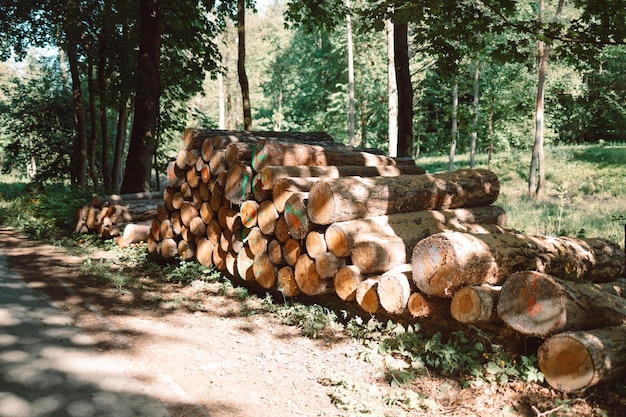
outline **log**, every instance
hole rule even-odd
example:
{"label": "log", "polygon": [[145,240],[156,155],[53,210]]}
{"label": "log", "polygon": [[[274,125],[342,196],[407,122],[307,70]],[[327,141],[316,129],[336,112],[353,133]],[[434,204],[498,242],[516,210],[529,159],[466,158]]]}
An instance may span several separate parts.
{"label": "log", "polygon": [[267,251],[268,242],[268,238],[262,233],[258,227],[254,227],[249,230],[247,237],[247,243],[249,251],[252,253],[252,257],[260,253]]}
{"label": "log", "polygon": [[275,206],[273,201],[269,200],[265,200],[260,203],[257,213],[257,220],[259,229],[265,234],[268,235],[273,234],[275,229],[279,214]]}
{"label": "log", "polygon": [[359,284],[367,278],[361,274],[361,273],[355,265],[347,265],[338,270],[334,278],[334,288],[337,295],[344,301],[351,301],[355,299],[357,289]]}
{"label": "log", "polygon": [[482,169],[452,171],[428,175],[402,175],[395,177],[373,177],[369,178],[347,177],[320,181],[311,188],[309,197],[308,214],[312,222],[319,224],[329,224],[340,221],[405,212],[439,209],[450,209],[463,207],[486,206],[495,202],[499,193],[499,179],[493,172]]}
{"label": "log", "polygon": [[114,194],[97,196],[93,197],[91,201],[91,205],[100,208],[107,205],[118,204],[124,205],[132,201],[143,200],[157,200],[161,197],[162,193],[159,191],[155,191],[151,192],[128,193],[124,194]]}
{"label": "log", "polygon": [[221,149],[214,149],[211,153],[209,157],[208,163],[212,176],[218,177],[217,176],[222,173],[227,172],[228,168],[228,165],[226,161],[225,150]]}
{"label": "log", "polygon": [[247,248],[245,248],[237,254],[237,261],[236,266],[237,272],[239,277],[245,281],[253,281],[255,278],[253,268],[254,259],[255,255]]}
{"label": "log", "polygon": [[187,155],[188,151],[185,149],[180,149],[177,154],[175,159],[175,163],[178,168],[179,169],[184,171],[188,168],[187,159]]}
{"label": "log", "polygon": [[213,257],[213,265],[220,271],[225,271],[226,269],[227,256],[227,252],[224,251],[219,244],[215,244],[214,246]]}
{"label": "log", "polygon": [[272,263],[276,265],[282,265],[286,264],[283,254],[283,245],[277,239],[273,239],[268,242],[267,253],[269,258]]}
{"label": "log", "polygon": [[407,163],[387,156],[366,152],[358,151],[351,148],[335,144],[325,143],[312,144],[265,140],[258,140],[252,158],[252,166],[254,170],[259,171],[266,166],[332,166],[353,165],[376,166],[395,166],[401,163]]}
{"label": "log", "polygon": [[211,222],[214,218],[215,214],[214,210],[211,207],[209,203],[205,201],[201,205],[199,211],[200,218],[207,224]]}
{"label": "log", "polygon": [[266,252],[263,252],[256,255],[253,260],[253,265],[252,267],[255,280],[263,289],[272,289],[276,287],[277,279],[277,268],[271,260]]}
{"label": "log", "polygon": [[308,201],[307,199],[308,193],[294,193],[289,198],[285,204],[284,218],[288,227],[290,236],[295,239],[304,239],[307,233],[314,228],[307,215],[307,207]]}
{"label": "log", "polygon": [[162,257],[166,259],[170,259],[176,257],[178,254],[178,245],[176,241],[172,238],[164,238],[159,244],[159,252]]}
{"label": "log", "polygon": [[315,259],[328,251],[324,233],[317,231],[311,231],[306,235],[305,244],[306,251],[311,257]]}
{"label": "log", "polygon": [[471,324],[488,323],[499,321],[497,313],[497,305],[501,288],[487,285],[470,285],[462,288],[455,293],[451,301],[450,312],[453,318],[458,322]]}
{"label": "log", "polygon": [[624,253],[617,244],[604,239],[580,239],[569,237],[530,236],[521,234],[506,233],[502,234],[474,234],[456,232],[435,234],[421,241],[414,247],[412,255],[413,279],[418,288],[428,294],[443,297],[452,297],[455,291],[464,286],[485,284],[500,285],[514,272],[532,270],[543,272],[562,278],[579,281],[611,281],[623,276],[624,260]]}
{"label": "log", "polygon": [[278,270],[277,275],[277,282],[278,290],[288,297],[295,297],[301,293],[297,286],[295,279],[295,275],[292,266],[284,266]]}
{"label": "log", "polygon": [[353,247],[351,251],[351,259],[353,264],[364,274],[373,274],[382,273],[394,267],[407,263],[407,258],[406,254],[407,248],[404,241],[399,237],[380,238],[371,236],[369,240],[360,242]]}
{"label": "log", "polygon": [[251,191],[254,199],[260,202],[261,201],[268,200],[272,198],[272,190],[263,190],[260,177],[257,172],[253,177],[251,187]]}
{"label": "log", "polygon": [[150,234],[152,229],[150,224],[145,224],[129,223],[123,228],[123,233],[117,241],[118,245],[122,247],[126,247],[133,243],[145,242]]}
{"label": "log", "polygon": [[411,268],[409,264],[404,264],[386,272],[380,276],[376,289],[379,303],[383,310],[390,314],[397,315],[401,314],[406,310],[412,290],[411,279]]}
{"label": "log", "polygon": [[340,258],[329,252],[325,252],[314,259],[317,272],[321,278],[333,278],[337,274],[338,270],[346,265],[346,258]]}
{"label": "log", "polygon": [[191,219],[188,226],[189,230],[193,235],[198,236],[206,235],[206,224],[200,216],[198,216]]}
{"label": "log", "polygon": [[571,392],[582,390],[599,384],[622,379],[626,371],[626,326],[613,326],[593,330],[561,333],[548,338],[539,348],[538,353],[539,368],[550,386],[560,391]]}
{"label": "log", "polygon": [[276,223],[274,233],[276,238],[279,242],[283,243],[287,242],[287,240],[291,238],[288,226],[285,220],[283,215],[280,215]]}
{"label": "log", "polygon": [[175,161],[170,161],[166,169],[166,180],[167,186],[178,188],[182,183],[185,179],[186,174],[184,169],[179,168]]}
{"label": "log", "polygon": [[228,169],[226,178],[226,182],[224,186],[224,195],[231,203],[238,204],[253,197],[251,191],[251,185],[253,176],[251,168],[247,165],[240,162],[234,162]]}
{"label": "log", "polygon": [[301,254],[297,260],[295,265],[294,274],[296,283],[300,291],[305,294],[311,296],[319,295],[331,292],[333,291],[332,284],[332,280],[324,279],[320,277],[316,270],[315,263],[313,259],[306,254]]}
{"label": "log", "polygon": [[531,336],[546,337],[561,332],[583,330],[624,324],[626,317],[626,304],[623,298],[612,295],[588,284],[578,283],[559,279],[544,273],[533,271],[525,271],[512,274],[503,285],[497,307],[498,316],[509,326],[520,333]]}
{"label": "log", "polygon": [[199,263],[204,266],[209,266],[213,265],[213,253],[215,249],[215,245],[207,238],[200,238],[196,240],[196,258]]}
{"label": "log", "polygon": [[[361,242],[369,240],[374,236],[383,239],[398,236],[405,242],[410,249],[419,241],[433,234],[449,231],[460,231],[478,233],[493,233],[505,231],[492,226],[506,227],[506,214],[500,206],[483,206],[481,207],[456,209],[450,210],[431,210],[403,213],[337,222],[329,225],[325,233],[325,238],[329,251],[340,257],[350,255],[352,247]],[[410,252],[406,254],[410,256]]]}
{"label": "log", "polygon": [[202,142],[200,155],[203,161],[208,162],[209,160],[210,155],[214,148],[213,142],[212,138],[204,138]]}
{"label": "log", "polygon": [[431,319],[447,319],[450,315],[450,306],[451,300],[445,298],[431,297],[419,291],[411,292],[407,305],[407,308],[410,314],[413,318],[420,319],[428,318]]}
{"label": "log", "polygon": [[296,263],[300,256],[303,252],[302,246],[299,241],[291,238],[284,243],[283,248],[283,257],[288,265],[295,266]]}
{"label": "log", "polygon": [[189,242],[185,240],[180,240],[177,247],[178,255],[182,260],[187,261],[191,261],[196,259],[196,251],[195,244]]}
{"label": "log", "polygon": [[380,305],[376,288],[378,284],[378,277],[368,278],[361,282],[358,286],[356,292],[355,299],[358,305],[365,311],[371,314],[375,314],[379,309]]}
{"label": "log", "polygon": [[218,245],[220,236],[222,231],[222,228],[219,223],[217,219],[212,219],[207,225],[206,236],[214,245]]}
{"label": "log", "polygon": [[257,225],[257,216],[259,205],[258,201],[252,200],[246,200],[240,204],[240,214],[242,223],[246,228],[251,228]]}
{"label": "log", "polygon": [[249,164],[251,161],[253,151],[255,146],[255,142],[232,142],[226,147],[225,152],[225,156],[227,165],[230,166],[236,162],[240,162]]}
{"label": "log", "polygon": [[313,185],[320,180],[319,178],[305,177],[304,178],[296,177],[294,178],[285,178],[278,181],[275,185],[272,192],[273,193],[272,198],[277,210],[282,213],[285,209],[285,205],[288,199],[295,193],[308,193]]}
{"label": "log", "polygon": [[199,217],[199,212],[190,202],[186,202],[181,205],[180,210],[180,217],[183,224],[184,225],[188,226],[193,219]]}
{"label": "log", "polygon": [[317,177],[321,179],[329,179],[350,176],[370,177],[379,176],[417,175],[426,173],[425,169],[421,167],[408,165],[390,166],[362,166],[349,165],[345,166],[266,166],[260,170],[259,174],[263,189],[272,191],[279,180],[284,179],[294,178]]}

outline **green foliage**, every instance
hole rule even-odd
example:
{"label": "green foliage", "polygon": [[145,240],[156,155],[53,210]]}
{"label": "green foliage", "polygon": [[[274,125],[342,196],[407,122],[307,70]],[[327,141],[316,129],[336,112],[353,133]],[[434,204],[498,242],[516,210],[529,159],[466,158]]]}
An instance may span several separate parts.
{"label": "green foliage", "polygon": [[303,334],[308,337],[315,338],[324,338],[329,336],[333,331],[338,329],[338,318],[335,312],[327,308],[315,304],[310,306],[299,304],[292,305],[277,312],[285,324],[291,325],[300,328]]}
{"label": "green foliage", "polygon": [[196,262],[192,262],[181,260],[176,264],[169,264],[162,267],[162,274],[165,281],[172,282],[176,282],[188,285],[192,282],[198,280],[206,282],[217,282],[221,277],[220,272],[211,266],[204,266]]}

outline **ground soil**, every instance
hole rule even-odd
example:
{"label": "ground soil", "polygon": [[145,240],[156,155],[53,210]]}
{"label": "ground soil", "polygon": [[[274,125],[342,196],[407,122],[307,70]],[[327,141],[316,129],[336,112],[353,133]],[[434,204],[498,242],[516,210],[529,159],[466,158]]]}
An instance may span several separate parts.
{"label": "ground soil", "polygon": [[[622,416],[626,405],[624,384],[612,384],[569,396],[556,392],[545,385],[514,383],[476,388],[463,388],[457,381],[428,374],[399,389],[391,387],[385,375],[384,364],[376,359],[367,363],[362,357],[363,345],[338,333],[332,338],[314,339],[303,336],[297,328],[283,324],[275,313],[254,313],[254,308],[231,295],[223,295],[219,285],[199,281],[185,285],[156,282],[148,277],[132,289],[116,287],[107,282],[79,274],[79,267],[87,260],[85,255],[72,255],[59,248],[30,241],[8,229],[0,228],[0,250],[7,256],[10,268],[19,273],[32,289],[44,293],[58,306],[66,310],[80,327],[92,337],[95,349],[112,360],[131,365],[128,372],[145,383],[146,394],[166,404],[172,416],[222,416],[256,417],[261,415],[282,416],[419,416],[423,415],[468,416],[565,416]],[[108,254],[104,252],[90,255],[91,263]],[[406,410],[411,400],[416,409]]]}

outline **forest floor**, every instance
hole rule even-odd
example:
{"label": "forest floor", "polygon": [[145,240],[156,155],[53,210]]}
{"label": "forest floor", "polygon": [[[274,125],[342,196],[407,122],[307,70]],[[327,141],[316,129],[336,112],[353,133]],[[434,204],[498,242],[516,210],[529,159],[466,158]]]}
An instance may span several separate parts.
{"label": "forest floor", "polygon": [[[363,345],[339,332],[332,338],[314,339],[303,336],[298,328],[284,324],[276,313],[255,311],[249,300],[243,300],[223,292],[220,285],[197,281],[190,285],[157,282],[146,278],[136,290],[117,288],[95,277],[87,278],[78,272],[86,257],[72,255],[59,248],[30,241],[9,229],[0,228],[0,254],[5,256],[10,269],[19,275],[34,292],[43,295],[72,318],[73,324],[89,336],[89,349],[141,385],[142,395],[163,404],[170,416],[257,417],[261,415],[282,416],[379,416],[622,416],[625,408],[624,385],[609,385],[569,396],[557,392],[544,385],[517,382],[465,389],[458,381],[428,374],[400,387],[392,387],[386,377],[384,363],[376,359],[366,361],[362,359]],[[127,385],[121,384],[118,389],[123,391]]]}

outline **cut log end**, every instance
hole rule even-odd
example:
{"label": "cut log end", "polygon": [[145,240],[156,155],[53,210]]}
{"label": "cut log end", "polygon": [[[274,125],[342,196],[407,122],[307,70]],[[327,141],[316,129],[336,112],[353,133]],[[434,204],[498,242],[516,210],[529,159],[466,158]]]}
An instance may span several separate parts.
{"label": "cut log end", "polygon": [[591,385],[594,377],[594,368],[593,363],[588,351],[581,342],[564,334],[556,336],[547,340],[540,348],[539,353],[539,366],[547,381],[552,387],[558,390],[566,392],[570,392],[582,389]]}
{"label": "cut log end", "polygon": [[309,217],[313,223],[320,224],[329,224],[333,214],[335,211],[335,207],[332,188],[327,184],[323,182],[317,182],[311,189],[309,193],[309,201],[314,201],[316,204],[309,204],[307,208]]}

